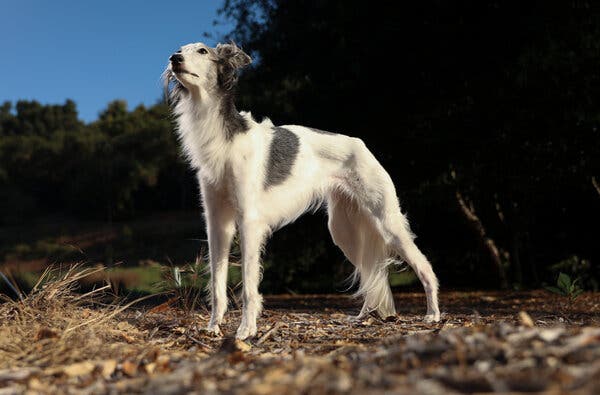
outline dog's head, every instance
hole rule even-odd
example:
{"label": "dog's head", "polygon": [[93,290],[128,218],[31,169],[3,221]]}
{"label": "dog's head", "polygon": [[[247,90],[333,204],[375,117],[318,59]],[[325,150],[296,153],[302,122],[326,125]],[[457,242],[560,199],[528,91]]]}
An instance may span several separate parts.
{"label": "dog's head", "polygon": [[214,49],[202,43],[192,43],[184,46],[169,57],[169,64],[164,74],[165,90],[168,90],[169,83],[173,81],[175,86],[170,95],[177,95],[182,92],[194,90],[208,93],[232,91],[237,81],[237,70],[251,63],[252,59],[240,48],[235,43],[225,44],[218,44]]}

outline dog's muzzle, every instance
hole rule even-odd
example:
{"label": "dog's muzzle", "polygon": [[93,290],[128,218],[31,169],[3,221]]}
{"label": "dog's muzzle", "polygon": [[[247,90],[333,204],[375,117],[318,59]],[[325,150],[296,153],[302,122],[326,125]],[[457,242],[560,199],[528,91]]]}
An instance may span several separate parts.
{"label": "dog's muzzle", "polygon": [[174,65],[183,63],[184,59],[183,55],[179,54],[174,54],[170,56],[169,61]]}
{"label": "dog's muzzle", "polygon": [[189,74],[193,76],[198,77],[198,75],[194,73],[188,71],[184,69],[182,65],[184,61],[184,59],[183,55],[177,53],[172,55],[171,55],[169,59],[171,63],[171,68],[174,73],[181,74],[179,73]]}

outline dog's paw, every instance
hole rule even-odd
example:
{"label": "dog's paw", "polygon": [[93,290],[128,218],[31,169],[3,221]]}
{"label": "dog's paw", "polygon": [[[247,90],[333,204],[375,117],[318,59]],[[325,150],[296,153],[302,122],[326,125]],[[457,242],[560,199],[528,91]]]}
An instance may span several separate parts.
{"label": "dog's paw", "polygon": [[440,314],[439,312],[437,313],[428,313],[424,316],[423,321],[427,323],[432,323],[439,322],[440,320]]}
{"label": "dog's paw", "polygon": [[346,321],[351,324],[353,324],[361,322],[365,317],[365,315],[364,314],[360,314],[355,316],[353,315],[349,315],[346,317]]}
{"label": "dog's paw", "polygon": [[203,332],[210,336],[215,337],[222,337],[222,333],[218,324],[209,324],[206,328],[202,329],[202,333]]}
{"label": "dog's paw", "polygon": [[250,337],[251,337],[255,336],[257,332],[257,328],[242,324],[238,328],[237,332],[236,333],[236,338],[240,340],[244,340]]}

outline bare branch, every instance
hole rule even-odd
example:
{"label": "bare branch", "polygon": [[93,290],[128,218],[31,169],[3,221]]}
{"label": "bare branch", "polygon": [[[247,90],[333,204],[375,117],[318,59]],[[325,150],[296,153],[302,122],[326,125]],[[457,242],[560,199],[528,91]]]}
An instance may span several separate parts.
{"label": "bare branch", "polygon": [[467,203],[467,202],[459,190],[455,193],[458,204],[463,214],[479,238],[490,257],[496,271],[500,279],[500,283],[502,287],[506,287],[508,285],[505,272],[503,265],[501,256],[508,253],[504,251],[500,252],[500,250],[493,239],[488,236],[482,222],[475,212],[474,207],[472,202]]}
{"label": "bare branch", "polygon": [[272,326],[262,337],[258,340],[257,345],[260,345],[275,333],[276,330],[283,325],[283,322],[278,322]]}
{"label": "bare branch", "polygon": [[592,184],[599,195],[600,195],[600,185],[594,176],[592,176],[591,180]]}

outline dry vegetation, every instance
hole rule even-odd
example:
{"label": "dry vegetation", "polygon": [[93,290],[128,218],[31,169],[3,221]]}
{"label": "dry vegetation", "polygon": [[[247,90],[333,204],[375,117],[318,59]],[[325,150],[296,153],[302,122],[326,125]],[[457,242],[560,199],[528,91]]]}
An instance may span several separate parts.
{"label": "dry vegetation", "polygon": [[[101,303],[103,288],[83,294],[74,292],[77,282],[101,269],[75,268],[60,276],[49,271],[30,294],[20,301],[7,300],[0,304],[0,393],[187,393],[293,394],[316,393],[458,393],[489,392],[594,393],[600,386],[600,298],[595,294],[586,294],[573,301],[543,292],[511,293],[444,293],[441,299],[445,314],[441,323],[429,325],[419,321],[424,302],[422,293],[397,295],[398,317],[384,321],[371,317],[361,322],[348,322],[348,315],[357,313],[356,302],[344,296],[277,296],[268,298],[257,337],[247,342],[211,337],[200,330],[208,318],[206,311],[190,313],[175,307],[174,303],[145,307]],[[239,311],[233,309],[223,330],[230,336],[239,322]]]}

